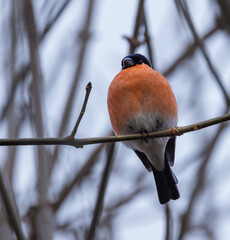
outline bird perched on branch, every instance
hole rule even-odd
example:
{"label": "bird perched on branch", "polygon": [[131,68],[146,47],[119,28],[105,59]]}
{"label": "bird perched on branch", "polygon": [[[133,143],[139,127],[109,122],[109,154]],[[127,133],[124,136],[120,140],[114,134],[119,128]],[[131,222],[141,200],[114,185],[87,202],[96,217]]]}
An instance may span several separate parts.
{"label": "bird perched on branch", "polygon": [[[177,125],[177,103],[172,90],[167,80],[159,73],[152,69],[150,64],[146,57],[140,54],[132,54],[127,56],[121,61],[122,69],[115,77],[111,83],[108,92],[108,97],[107,101],[111,124],[116,135],[121,135],[139,133],[148,134],[149,132],[165,130]],[[177,186],[178,181],[171,169],[174,163],[175,147],[175,137],[165,137],[163,138],[157,138],[128,141],[124,142],[126,146],[133,149],[148,171],[152,171],[155,179],[159,200],[161,204],[167,203],[170,199],[177,200],[180,196]]]}

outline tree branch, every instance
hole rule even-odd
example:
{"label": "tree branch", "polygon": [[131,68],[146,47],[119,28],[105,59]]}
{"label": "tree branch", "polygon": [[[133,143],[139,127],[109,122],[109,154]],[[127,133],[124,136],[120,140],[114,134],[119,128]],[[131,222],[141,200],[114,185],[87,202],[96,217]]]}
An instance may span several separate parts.
{"label": "tree branch", "polygon": [[171,220],[172,222],[171,216],[171,212],[170,208],[168,204],[166,204],[165,207],[166,223],[165,239],[166,240],[170,240],[172,236],[171,229],[172,229],[171,226]]}
{"label": "tree branch", "polygon": [[[7,99],[3,107],[2,111],[0,115],[0,121],[4,119],[7,112],[10,106],[12,105],[14,97],[15,97],[15,93],[20,83],[24,82],[25,79],[30,69],[30,67],[29,63],[25,63],[20,69],[19,71],[13,73],[12,82],[12,86],[10,90],[9,88],[9,91]],[[62,5],[53,18],[48,22],[43,31],[38,37],[38,41],[40,45],[41,44],[45,37],[50,31],[58,20],[68,5],[71,1],[72,0],[66,0]]]}
{"label": "tree branch", "polygon": [[128,41],[129,39],[130,47],[129,52],[130,54],[135,52],[135,49],[141,44],[138,40],[139,29],[143,22],[142,21],[141,17],[144,5],[144,0],[139,0],[139,6],[138,4],[136,19],[132,38],[129,38],[125,37]]}
{"label": "tree branch", "polygon": [[74,138],[74,137],[76,133],[81,120],[85,112],[86,107],[88,100],[92,87],[92,86],[91,82],[89,82],[86,87],[86,92],[85,97],[82,108],[80,112],[79,116],[70,136],[70,137]]}
{"label": "tree branch", "polygon": [[95,235],[96,229],[97,226],[100,219],[101,213],[102,213],[104,198],[105,193],[108,182],[109,176],[111,169],[114,157],[113,158],[114,152],[115,144],[111,144],[108,149],[108,154],[107,159],[103,173],[101,180],[96,203],[93,215],[88,234],[87,239],[88,240],[93,240]]}
{"label": "tree branch", "polygon": [[[39,46],[37,26],[35,16],[34,8],[32,0],[20,0],[19,3],[22,12],[24,23],[28,44],[28,48],[30,55],[30,63],[32,80],[31,85],[31,90],[30,94],[32,106],[33,109],[36,109],[32,115],[33,119],[33,125],[35,129],[37,137],[42,138],[44,135],[45,129],[43,117],[44,110],[43,107],[43,96],[42,91],[43,85],[43,81],[40,58],[39,50]],[[37,238],[41,240],[52,239],[53,237],[53,224],[54,218],[52,208],[47,204],[48,200],[49,176],[50,162],[48,159],[44,146],[36,147],[37,173],[37,201],[39,202],[37,210],[35,215],[36,227],[36,232]]]}
{"label": "tree branch", "polygon": [[203,55],[204,59],[205,59],[208,66],[215,79],[219,86],[220,87],[225,99],[227,106],[230,102],[230,99],[227,92],[224,87],[221,79],[213,65],[209,57],[205,48],[204,42],[200,39],[196,30],[194,26],[187,7],[186,2],[184,2],[185,8],[183,5],[181,1],[182,0],[175,0],[177,5],[181,8],[178,10],[181,10],[188,25],[191,31],[196,45],[200,50]]}
{"label": "tree branch", "polygon": [[143,10],[142,15],[143,13],[143,18],[145,29],[145,34],[144,32],[145,39],[147,46],[148,51],[148,55],[152,68],[155,69],[155,66],[153,58],[153,50],[152,45],[153,41],[151,37],[150,36],[149,32],[148,23],[146,17],[145,9],[143,5]]}
{"label": "tree branch", "polygon": [[22,228],[20,224],[20,220],[18,220],[17,214],[14,210],[14,207],[9,194],[4,183],[4,179],[3,179],[1,171],[0,172],[0,191],[2,199],[4,203],[7,214],[7,216],[9,220],[10,224],[14,230],[18,240],[24,240],[25,238],[23,233]]}
{"label": "tree branch", "polygon": [[80,138],[62,137],[64,138],[30,138],[8,139],[0,139],[0,146],[11,146],[18,145],[16,146],[29,145],[66,145],[73,146],[77,148],[81,148],[86,145],[89,145],[101,143],[105,143],[125,141],[135,140],[142,139],[166,137],[179,136],[189,132],[195,131],[211,126],[228,121],[230,120],[230,114],[225,114],[225,115],[204,121],[189,125],[180,127],[174,127],[167,130],[152,132],[144,135],[139,133],[139,134],[124,135],[104,137]]}
{"label": "tree branch", "polygon": [[[60,124],[58,132],[58,136],[62,136],[70,120],[71,114],[71,112],[73,108],[73,103],[75,102],[76,94],[76,90],[82,74],[84,68],[83,68],[85,61],[87,49],[91,35],[90,32],[91,25],[93,17],[94,10],[96,3],[96,1],[92,0],[88,0],[88,5],[86,9],[86,11],[84,23],[81,31],[79,35],[79,39],[80,41],[79,46],[80,50],[77,59],[79,60],[78,61],[74,75],[73,83],[72,84],[67,101],[66,100],[64,111],[62,115],[63,117]],[[53,155],[52,167],[55,165],[58,158],[59,153],[59,149],[60,148],[56,147],[52,155]]]}

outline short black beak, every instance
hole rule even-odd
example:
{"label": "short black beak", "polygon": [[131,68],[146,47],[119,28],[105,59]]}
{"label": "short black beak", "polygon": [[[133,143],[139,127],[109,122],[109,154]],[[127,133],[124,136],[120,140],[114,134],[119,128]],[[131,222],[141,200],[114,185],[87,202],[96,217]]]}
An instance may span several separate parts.
{"label": "short black beak", "polygon": [[122,62],[122,69],[125,69],[136,65],[133,59],[127,57],[123,59]]}

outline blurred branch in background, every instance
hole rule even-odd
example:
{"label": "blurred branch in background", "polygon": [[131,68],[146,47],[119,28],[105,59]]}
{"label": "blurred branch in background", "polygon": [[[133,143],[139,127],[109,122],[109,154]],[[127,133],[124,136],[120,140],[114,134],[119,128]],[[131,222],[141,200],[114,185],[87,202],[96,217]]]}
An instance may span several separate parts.
{"label": "blurred branch in background", "polygon": [[171,212],[170,208],[168,204],[166,204],[165,207],[165,211],[166,227],[165,236],[165,240],[170,240],[172,235],[172,229],[171,222],[172,224],[171,216]]}
{"label": "blurred branch in background", "polygon": [[[30,65],[32,78],[31,89],[31,94],[32,106],[35,111],[33,113],[33,122],[35,129],[37,137],[44,137],[45,128],[43,116],[44,116],[43,103],[43,78],[41,68],[40,58],[39,53],[39,48],[37,28],[35,20],[34,10],[32,0],[28,0],[24,1],[20,0],[19,11],[21,11],[22,17],[24,21],[25,30],[27,35],[29,52],[30,54]],[[44,146],[40,146],[36,148],[36,155],[38,169],[37,170],[37,181],[38,205],[36,217],[36,232],[39,239],[43,240],[47,239],[48,240],[53,238],[53,220],[54,216],[51,208],[48,204],[48,186],[49,178],[48,174],[50,166]]]}
{"label": "blurred branch in background", "polygon": [[106,188],[108,184],[109,177],[111,170],[114,158],[114,155],[115,143],[111,143],[108,147],[107,159],[102,176],[96,202],[94,210],[92,219],[87,235],[86,239],[89,240],[93,240],[95,235],[97,226],[100,220],[100,219],[102,212],[104,203],[104,199]]}
{"label": "blurred branch in background", "polygon": [[153,42],[153,38],[151,35],[150,37],[148,22],[146,18],[146,13],[144,7],[143,8],[143,13],[142,11],[144,24],[145,29],[145,33],[144,33],[146,44],[147,44],[148,58],[150,62],[153,69],[155,69],[154,59],[153,54],[153,46],[152,48]]}
{"label": "blurred branch in background", "polygon": [[7,215],[9,222],[10,225],[13,229],[14,230],[18,240],[23,240],[25,239],[23,233],[20,220],[18,211],[16,203],[12,198],[9,193],[9,186],[6,188],[2,174],[1,170],[0,173],[0,184],[1,200],[3,201],[7,214]]}
{"label": "blurred branch in background", "polygon": [[221,24],[223,25],[223,29],[226,29],[230,34],[230,2],[227,0],[217,0],[217,4],[221,11],[221,13],[219,17],[220,17]]}
{"label": "blurred branch in background", "polygon": [[41,42],[46,36],[53,27],[57,21],[62,15],[64,11],[65,11],[67,7],[72,1],[73,0],[67,0],[63,1],[63,2],[61,6],[56,13],[53,18],[52,18],[48,20],[46,25],[43,31],[40,35],[39,38],[39,42]]}
{"label": "blurred branch in background", "polygon": [[137,11],[135,24],[133,32],[133,36],[130,38],[125,37],[129,42],[130,46],[129,53],[131,54],[135,52],[135,49],[141,45],[141,43],[138,39],[139,31],[140,26],[143,25],[143,21],[142,14],[144,7],[144,0],[139,0],[139,4],[137,8]]}
{"label": "blurred branch in background", "polygon": [[[12,86],[10,89],[10,93],[9,93],[5,104],[1,112],[0,119],[1,122],[4,118],[8,110],[13,102],[14,98],[16,95],[16,91],[18,88],[19,84],[23,84],[26,78],[26,77],[30,70],[29,62],[23,65],[22,65],[18,71],[14,71],[10,74],[13,74],[12,79]],[[55,16],[53,18],[49,19],[47,24],[42,33],[39,34],[38,38],[39,46],[43,41],[44,39],[51,30],[62,14],[68,5],[71,1],[72,0],[66,0],[57,12]],[[17,23],[13,21],[18,21],[18,25],[22,24],[21,23],[21,19],[17,16],[16,11],[15,1],[13,1],[12,4],[12,14],[13,14],[11,18],[12,28],[11,26],[12,32],[12,40],[13,45],[17,43],[15,41],[17,38],[17,33],[20,35],[22,32],[13,33],[15,32],[13,30],[17,31],[16,30],[14,26]],[[15,47],[11,47],[12,52],[11,56],[13,56],[14,52],[16,51]],[[11,58],[13,62],[12,61],[12,66],[15,59]],[[18,19],[15,19],[15,15],[16,15]]]}
{"label": "blurred branch in background", "polygon": [[56,212],[63,203],[66,198],[70,193],[73,189],[75,187],[85,180],[83,179],[91,172],[91,168],[97,163],[98,156],[100,153],[103,147],[103,146],[101,143],[93,152],[90,157],[76,174],[74,178],[72,179],[65,185],[64,186],[60,192],[58,198],[54,204],[53,205],[54,211]]}
{"label": "blurred branch in background", "polygon": [[[147,44],[148,56],[150,62],[153,68],[154,68],[153,54],[152,43],[152,39],[150,36],[148,24],[148,22],[146,18],[145,7],[144,5],[145,1],[143,0],[139,0],[139,3],[137,8],[136,19],[133,31],[133,33],[132,37],[124,36],[125,39],[128,40],[130,46],[129,51],[130,54],[134,53],[137,48],[146,43]],[[140,32],[141,27],[144,27],[145,31],[144,30],[144,40],[140,40],[142,36],[140,36],[141,30]]]}
{"label": "blurred branch in background", "polygon": [[[194,54],[196,49],[196,45],[193,44],[195,43],[190,43],[192,44],[188,44],[186,48],[182,54],[172,63],[172,65],[162,72],[164,76],[168,76],[173,73],[176,68],[188,58],[191,58]],[[201,38],[202,40],[203,41],[209,38],[210,37],[219,30],[220,26],[219,27],[218,21],[214,27],[213,27]]]}
{"label": "blurred branch in background", "polygon": [[[182,12],[185,19],[193,35],[194,41],[197,47],[199,48],[203,55],[211,72],[216,80],[221,90],[222,91],[227,105],[229,105],[230,101],[229,97],[225,88],[223,85],[223,82],[220,77],[213,65],[209,57],[205,48],[204,42],[200,39],[196,30],[193,24],[192,20],[188,11],[188,8],[185,1],[182,4],[181,0],[174,0],[177,2],[177,6],[179,6],[179,12]],[[184,4],[185,6],[182,5]]]}
{"label": "blurred branch in background", "polygon": [[[218,127],[215,134],[210,141],[206,144],[204,153],[202,157],[203,158],[197,170],[198,175],[194,180],[194,186],[189,200],[186,209],[182,215],[180,220],[181,226],[178,236],[178,239],[181,240],[183,239],[192,231],[199,228],[197,224],[195,228],[192,220],[193,214],[196,210],[196,206],[198,202],[197,199],[200,199],[200,197],[207,187],[204,184],[208,182],[207,178],[209,176],[207,172],[208,166],[218,141],[227,126],[223,124]],[[185,19],[186,20],[193,35],[194,41],[196,45],[201,51],[207,63],[209,68],[220,88],[225,99],[226,104],[226,108],[225,113],[229,112],[230,102],[230,97],[224,87],[223,82],[215,69],[209,58],[205,48],[204,43],[202,39],[200,39],[194,26],[191,18],[188,11],[188,7],[185,1],[181,2],[180,0],[176,0],[176,4],[180,12],[182,12]],[[213,238],[213,232],[209,227],[210,223],[208,221],[204,221],[204,224],[201,228],[210,239]]]}
{"label": "blurred branch in background", "polygon": [[[81,30],[79,34],[80,50],[77,58],[78,60],[71,88],[65,105],[64,111],[62,117],[63,115],[59,129],[58,136],[62,136],[66,130],[66,126],[67,127],[70,120],[71,113],[74,105],[74,101],[76,97],[77,87],[82,73],[85,60],[86,53],[88,45],[91,35],[90,30],[93,16],[93,12],[96,1],[90,0],[88,0],[88,3],[86,11],[84,23]],[[52,170],[58,158],[59,151],[59,147],[57,146],[54,151],[53,153],[52,162]]]}
{"label": "blurred branch in background", "polygon": [[205,190],[205,181],[208,175],[206,172],[207,170],[208,163],[211,159],[211,157],[215,148],[215,146],[221,135],[223,131],[226,127],[226,125],[220,125],[215,134],[213,138],[209,144],[207,144],[208,148],[207,152],[206,152],[200,165],[197,171],[198,173],[197,177],[195,179],[194,187],[191,193],[190,199],[188,203],[188,205],[185,212],[184,213],[181,217],[181,228],[179,234],[178,240],[180,240],[184,239],[184,237],[190,230],[192,223],[191,224],[192,212],[194,211],[195,205],[196,204],[201,192]]}

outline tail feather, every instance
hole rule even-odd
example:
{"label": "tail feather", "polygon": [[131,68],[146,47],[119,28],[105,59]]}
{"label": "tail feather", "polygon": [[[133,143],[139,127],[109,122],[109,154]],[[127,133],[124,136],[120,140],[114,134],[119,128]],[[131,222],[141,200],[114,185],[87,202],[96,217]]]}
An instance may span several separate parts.
{"label": "tail feather", "polygon": [[155,179],[157,191],[158,193],[158,197],[161,204],[165,204],[166,203],[171,199],[175,200],[179,198],[180,196],[179,191],[177,187],[177,183],[178,183],[177,179],[170,167],[167,159],[165,159],[165,169],[162,171],[157,171],[152,165],[153,174]]}

